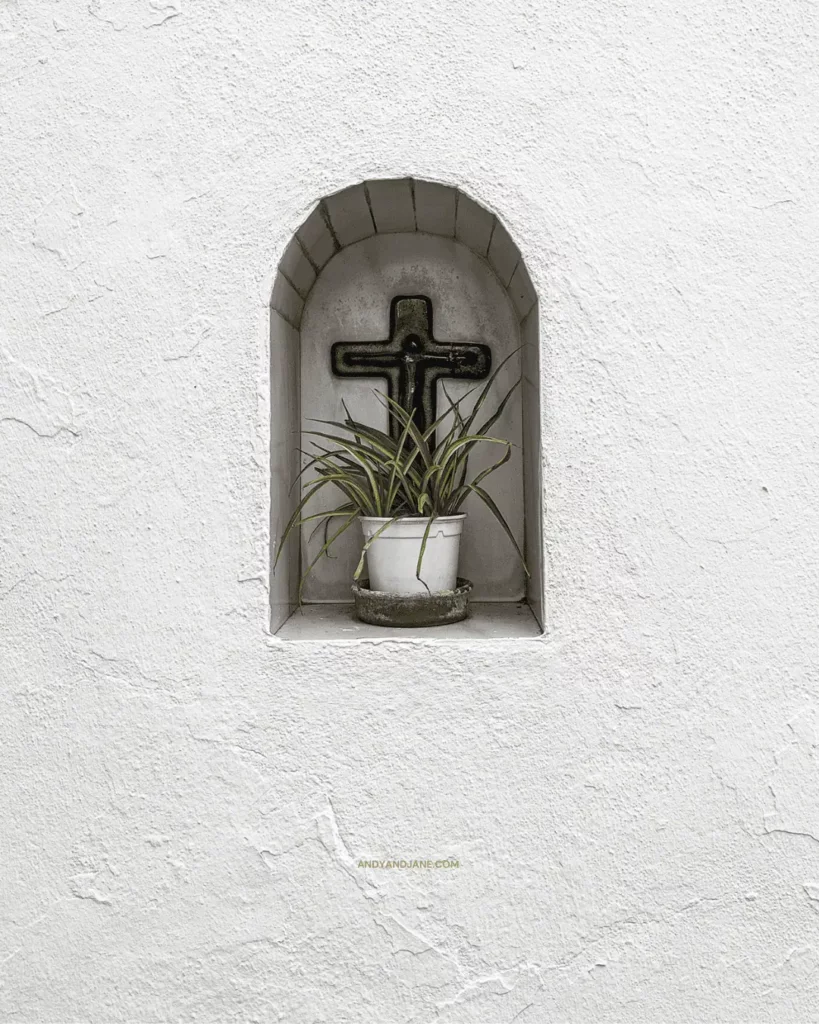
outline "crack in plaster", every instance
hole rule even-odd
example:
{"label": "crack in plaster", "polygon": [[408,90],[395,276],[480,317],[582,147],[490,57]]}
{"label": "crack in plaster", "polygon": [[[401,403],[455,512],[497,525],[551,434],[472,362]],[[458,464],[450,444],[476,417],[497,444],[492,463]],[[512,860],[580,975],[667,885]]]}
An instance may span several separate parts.
{"label": "crack in plaster", "polygon": [[92,902],[104,906],[112,906],[111,898],[98,890],[94,884],[100,872],[86,872],[71,877],[70,888],[73,896],[79,899]]}
{"label": "crack in plaster", "polygon": [[174,5],[162,5],[152,2],[148,6],[159,14],[167,11],[171,12],[162,17],[159,21],[146,23],[143,27],[149,29],[163,26],[172,19],[181,15],[181,10]]}
{"label": "crack in plaster", "polygon": [[101,7],[101,0],[91,0],[87,8],[88,13],[97,20],[112,27],[114,31],[119,32],[123,31],[126,26],[126,24],[118,25],[111,19],[105,17],[100,13]]}
{"label": "crack in plaster", "polygon": [[80,432],[72,427],[64,426],[59,426],[54,432],[46,432],[38,430],[33,424],[19,417],[13,416],[0,417],[0,422],[11,422],[23,425],[39,437],[45,439],[53,439],[63,432],[67,432],[76,438],[80,436]]}
{"label": "crack in plaster", "polygon": [[33,577],[38,577],[42,582],[57,583],[65,582],[65,580],[73,578],[73,574],[67,574],[57,577],[48,577],[36,570],[31,570],[19,579],[6,590],[0,594],[0,600],[2,600],[20,586]]}
{"label": "crack in plaster", "polygon": [[[5,363],[10,385],[4,395],[8,413],[0,417],[0,422],[16,423],[25,427],[42,439],[53,439],[65,431],[76,438],[80,436],[80,431],[74,424],[74,409],[71,396],[59,387],[56,382],[42,371],[33,369],[13,356],[4,348],[0,348],[0,363]],[[17,408],[8,408],[13,400]],[[28,406],[24,414],[22,406]]]}
{"label": "crack in plaster", "polygon": [[809,901],[810,906],[815,912],[819,913],[819,886],[815,883],[803,883],[802,888]]}
{"label": "crack in plaster", "polygon": [[249,747],[226,740],[214,737],[205,736],[194,733],[193,729],[189,722],[185,721],[185,725],[191,737],[194,741],[224,747],[238,753],[239,752],[252,754],[265,760],[268,760],[268,755],[264,752],[255,748]]}
{"label": "crack in plaster", "polygon": [[763,835],[780,834],[809,838],[815,843],[819,843],[819,837],[809,832],[780,828],[775,828],[773,829],[767,829],[763,830]]}

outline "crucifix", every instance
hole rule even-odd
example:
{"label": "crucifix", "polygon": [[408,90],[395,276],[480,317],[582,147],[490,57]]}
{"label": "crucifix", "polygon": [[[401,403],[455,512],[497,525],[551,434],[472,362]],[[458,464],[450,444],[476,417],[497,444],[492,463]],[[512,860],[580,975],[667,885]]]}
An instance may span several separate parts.
{"label": "crucifix", "polygon": [[[411,412],[418,428],[423,431],[437,419],[437,383],[439,379],[481,380],[488,376],[491,366],[491,352],[488,345],[474,342],[462,343],[443,343],[435,340],[432,331],[432,302],[427,296],[398,296],[392,300],[390,312],[390,332],[388,341],[364,342],[337,342],[332,345],[331,354],[332,373],[338,377],[377,377],[386,379],[389,397]],[[400,436],[401,429],[394,416],[390,415],[390,430],[394,437]]]}

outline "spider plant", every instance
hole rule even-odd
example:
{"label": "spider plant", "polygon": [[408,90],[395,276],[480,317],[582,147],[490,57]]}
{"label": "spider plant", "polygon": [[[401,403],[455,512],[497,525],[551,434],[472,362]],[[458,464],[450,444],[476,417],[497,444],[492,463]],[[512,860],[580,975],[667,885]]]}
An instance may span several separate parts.
{"label": "spider plant", "polygon": [[[359,580],[368,548],[390,524],[403,517],[428,517],[415,572],[419,580],[427,539],[435,517],[457,515],[466,499],[472,494],[484,503],[500,524],[529,575],[522,552],[500,509],[482,483],[511,459],[512,443],[489,433],[503,413],[520,382],[518,378],[492,412],[477,424],[495,379],[511,355],[501,363],[485,383],[468,415],[461,412],[461,405],[479,389],[475,388],[456,401],[442,388],[448,409],[423,431],[417,426],[412,412],[387,396],[375,393],[401,431],[397,437],[354,419],[344,404],[344,421],[312,420],[323,428],[304,432],[312,437],[313,452],[301,452],[308,460],[294,483],[310,469],[315,472],[284,530],[279,543],[274,568],[291,533],[309,523],[316,523],[311,536],[324,529],[323,545],[302,576],[299,588],[299,600],[305,580],[317,563],[359,515],[389,519],[365,544],[353,577]],[[478,445],[494,445],[504,450],[497,461],[471,476],[469,470],[470,455]],[[345,498],[340,504],[320,512],[304,515],[305,506],[328,485],[333,485]],[[451,425],[436,443],[436,433],[451,414]]]}

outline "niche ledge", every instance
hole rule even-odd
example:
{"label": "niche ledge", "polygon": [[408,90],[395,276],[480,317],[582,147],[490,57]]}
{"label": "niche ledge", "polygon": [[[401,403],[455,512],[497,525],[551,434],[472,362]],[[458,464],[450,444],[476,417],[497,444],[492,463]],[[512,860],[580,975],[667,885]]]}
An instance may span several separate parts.
{"label": "niche ledge", "polygon": [[275,634],[277,639],[290,642],[315,642],[360,640],[437,641],[471,641],[513,639],[536,639],[544,633],[527,603],[470,602],[470,616],[462,622],[439,626],[408,628],[375,626],[353,619],[352,604],[310,604],[294,611]]}

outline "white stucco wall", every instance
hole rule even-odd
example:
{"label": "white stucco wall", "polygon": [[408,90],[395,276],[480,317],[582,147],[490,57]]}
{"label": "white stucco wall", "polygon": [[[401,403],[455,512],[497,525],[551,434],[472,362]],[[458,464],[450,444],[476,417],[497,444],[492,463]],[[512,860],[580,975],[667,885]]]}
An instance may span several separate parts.
{"label": "white stucco wall", "polygon": [[[811,1021],[819,1018],[819,804],[817,800],[817,367],[817,7],[810,3],[459,3],[316,0],[285,3],[95,1],[4,5],[0,14],[2,122],[0,652],[0,1018],[7,1021],[244,1021],[479,1024],[544,1022]],[[548,639],[471,645],[285,645],[267,637],[268,403],[266,306],[278,257],[316,199],[361,179],[408,175],[458,184],[505,220],[542,296]],[[359,858],[452,856],[459,869],[420,871],[359,870]]]}

